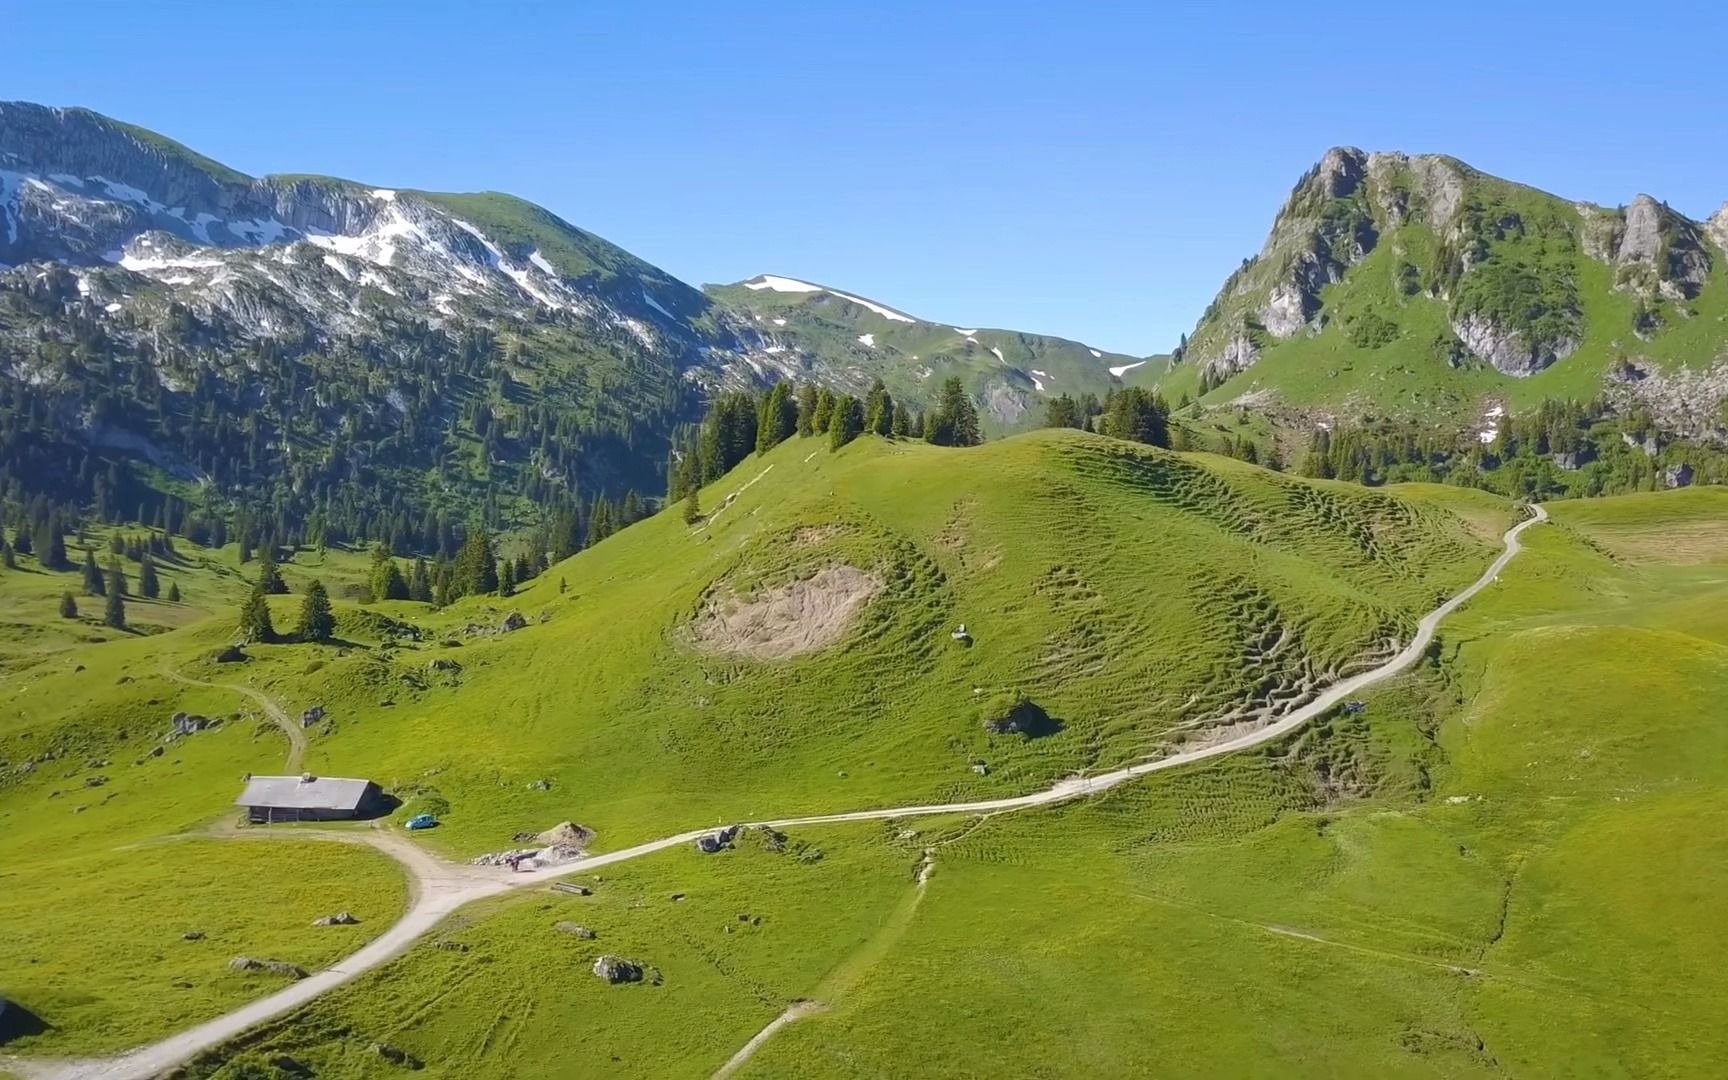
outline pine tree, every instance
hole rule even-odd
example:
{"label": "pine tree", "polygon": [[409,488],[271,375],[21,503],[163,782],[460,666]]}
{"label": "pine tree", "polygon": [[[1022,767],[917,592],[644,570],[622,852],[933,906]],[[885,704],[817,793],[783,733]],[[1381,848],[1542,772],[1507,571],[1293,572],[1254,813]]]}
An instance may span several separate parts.
{"label": "pine tree", "polygon": [[153,559],[147,551],[141,556],[138,580],[138,589],[141,596],[147,599],[156,599],[160,593],[160,585]]}
{"label": "pine tree", "polygon": [[423,557],[416,557],[412,566],[409,581],[409,597],[413,600],[429,604],[433,599],[433,589],[426,561]]}
{"label": "pine tree", "polygon": [[12,546],[13,550],[18,554],[28,555],[32,554],[33,548],[30,534],[25,525],[21,523],[15,528]]}
{"label": "pine tree", "polygon": [[513,563],[506,558],[502,563],[498,576],[499,580],[497,592],[500,597],[508,598],[514,594],[516,583],[516,573]]}
{"label": "pine tree", "polygon": [[865,417],[863,403],[850,395],[839,398],[834,404],[829,425],[829,432],[831,449],[837,450],[857,438],[865,430]]}
{"label": "pine tree", "polygon": [[289,590],[278,569],[275,559],[273,543],[260,544],[258,586],[268,595],[276,595],[287,594]]}
{"label": "pine tree", "polygon": [[941,398],[937,410],[925,420],[924,438],[930,443],[949,446],[974,446],[982,440],[977,412],[958,377],[951,377],[945,381]]}
{"label": "pine tree", "polygon": [[331,603],[325,587],[319,579],[313,579],[308,585],[304,594],[296,626],[296,633],[301,641],[324,642],[330,640],[335,630],[335,619]]}
{"label": "pine tree", "polygon": [[894,404],[882,381],[878,378],[874,382],[864,402],[864,430],[869,433],[885,437],[892,434]]}
{"label": "pine tree", "polygon": [[129,590],[128,582],[118,558],[110,556],[105,586],[105,591],[110,594],[117,592],[124,596]]}
{"label": "pine tree", "polygon": [[818,390],[815,384],[806,383],[798,389],[796,407],[795,431],[798,436],[810,436],[816,431],[815,418],[818,399]]}
{"label": "pine tree", "polygon": [[237,629],[241,642],[266,643],[275,640],[275,632],[266,595],[261,586],[255,586],[242,606]]}
{"label": "pine tree", "polygon": [[397,565],[383,544],[374,547],[372,565],[369,577],[369,586],[373,600],[404,600],[410,598],[410,590]]}
{"label": "pine tree", "polygon": [[106,592],[104,576],[94,560],[93,551],[86,551],[86,556],[83,568],[83,591],[89,596],[103,596]]}
{"label": "pine tree", "polygon": [[124,598],[125,586],[117,569],[110,572],[104,617],[104,623],[111,628],[126,629],[126,612]]}
{"label": "pine tree", "polygon": [[181,592],[176,582],[170,582],[166,599],[171,603],[181,603]]}
{"label": "pine tree", "polygon": [[469,528],[467,537],[457,558],[450,584],[451,598],[469,595],[485,595],[496,591],[498,583],[495,558],[489,533],[483,525],[476,523]]}
{"label": "pine tree", "polygon": [[57,570],[70,568],[66,553],[60,520],[56,515],[49,515],[39,528],[33,544],[39,563],[43,568]]}
{"label": "pine tree", "polygon": [[896,437],[907,437],[911,435],[912,427],[912,418],[904,403],[896,402],[893,413],[891,428],[891,434]]}
{"label": "pine tree", "polygon": [[818,389],[815,403],[811,412],[813,433],[826,434],[829,430],[831,416],[835,402],[835,397],[826,387]]}
{"label": "pine tree", "polygon": [[631,525],[645,517],[645,511],[640,498],[633,488],[626,493],[622,506],[619,525],[624,526]]}
{"label": "pine tree", "polygon": [[12,546],[9,542],[0,541],[0,564],[6,569],[17,569],[16,555]]}
{"label": "pine tree", "polygon": [[699,489],[692,486],[684,499],[682,511],[683,518],[685,525],[693,525],[702,518],[702,514],[699,504]]}
{"label": "pine tree", "polygon": [[76,600],[71,592],[67,591],[62,594],[59,605],[59,616],[65,619],[77,619],[79,614]]}

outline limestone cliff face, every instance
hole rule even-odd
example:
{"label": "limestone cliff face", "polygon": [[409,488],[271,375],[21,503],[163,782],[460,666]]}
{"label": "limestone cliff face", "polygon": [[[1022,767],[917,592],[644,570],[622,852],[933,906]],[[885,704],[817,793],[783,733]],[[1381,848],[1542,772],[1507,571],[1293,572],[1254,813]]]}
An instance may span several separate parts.
{"label": "limestone cliff face", "polygon": [[1260,252],[1230,276],[1190,336],[1184,362],[1196,364],[1206,387],[1252,367],[1264,353],[1293,338],[1331,332],[1339,316],[1328,288],[1353,280],[1367,260],[1392,240],[1396,295],[1376,301],[1372,312],[1346,310],[1343,321],[1393,327],[1390,333],[1358,335],[1351,343],[1370,349],[1398,339],[1401,313],[1413,305],[1440,304],[1453,340],[1425,345],[1428,357],[1473,360],[1514,376],[1528,376],[1570,356],[1584,339],[1577,259],[1588,258],[1613,268],[1613,288],[1642,297],[1639,325],[1627,329],[1643,337],[1664,318],[1685,318],[1685,311],[1656,311],[1661,304],[1683,305],[1698,297],[1728,245],[1728,204],[1706,223],[1693,222],[1645,194],[1619,210],[1569,203],[1539,191],[1487,176],[1452,158],[1340,147],[1329,150],[1293,187]]}

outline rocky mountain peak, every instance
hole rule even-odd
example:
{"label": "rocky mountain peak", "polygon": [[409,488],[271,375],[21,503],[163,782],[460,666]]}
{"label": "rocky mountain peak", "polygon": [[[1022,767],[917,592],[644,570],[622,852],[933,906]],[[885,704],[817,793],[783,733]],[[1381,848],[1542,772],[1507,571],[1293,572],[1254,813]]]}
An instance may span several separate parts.
{"label": "rocky mountain peak", "polygon": [[1718,248],[1728,254],[1728,200],[1705,222],[1705,231]]}

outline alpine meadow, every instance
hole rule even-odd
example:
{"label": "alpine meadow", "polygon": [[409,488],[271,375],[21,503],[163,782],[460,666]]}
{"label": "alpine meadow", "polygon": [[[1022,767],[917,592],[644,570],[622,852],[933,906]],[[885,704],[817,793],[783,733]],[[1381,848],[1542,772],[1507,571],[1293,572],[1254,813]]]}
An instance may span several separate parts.
{"label": "alpine meadow", "polygon": [[[1493,142],[1530,74],[1459,73],[1444,125],[1408,100],[1303,103],[1320,83],[1243,35],[1239,76],[1302,115],[1274,137],[1249,127],[1209,15],[984,14],[964,77],[946,4],[836,30],[822,10],[764,37],[761,13],[669,13],[650,48],[630,15],[527,7],[454,28],[443,12],[343,11],[353,40],[323,56],[299,28],[211,8],[209,71],[144,66],[170,39],[124,15],[140,48],[50,49],[77,19],[32,11],[19,87],[45,97],[75,70],[101,105],[110,74],[184,89],[140,91],[138,114],[203,133],[204,149],[85,107],[0,102],[0,1080],[516,1078],[1673,1078],[1721,1076],[1728,1044],[1728,486],[1728,207],[1701,214],[1672,157],[1650,157],[1687,197],[1601,205],[1494,176],[1449,154],[1332,146],[1352,130],[1431,138],[1469,120],[1504,161],[1576,162],[1575,152]],[[1251,230],[1280,199],[1261,249],[1243,258],[1214,219],[1205,292],[1164,340],[1127,353],[1104,311],[1122,284],[1188,302],[1199,185]],[[246,120],[251,79],[222,101],[241,36],[291,65],[297,104]],[[1264,143],[1259,163],[1355,111],[1279,183],[1202,163],[1222,133]],[[478,175],[584,213],[670,267],[735,266],[722,283],[692,284],[526,197],[452,189]],[[1128,46],[1185,56],[1130,89],[1114,74]],[[439,44],[491,84],[427,77]],[[1165,154],[1123,177],[1110,148],[1139,139]],[[384,179],[242,171],[206,154]],[[587,67],[545,63],[575,42]]]}

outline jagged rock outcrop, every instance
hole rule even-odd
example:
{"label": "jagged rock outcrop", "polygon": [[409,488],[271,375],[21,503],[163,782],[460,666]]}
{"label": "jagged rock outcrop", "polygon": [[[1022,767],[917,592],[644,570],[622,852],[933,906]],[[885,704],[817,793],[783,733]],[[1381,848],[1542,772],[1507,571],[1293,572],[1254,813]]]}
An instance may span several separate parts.
{"label": "jagged rock outcrop", "polygon": [[1479,359],[1510,375],[1525,377],[1540,371],[1576,350],[1577,340],[1566,338],[1547,343],[1530,341],[1519,331],[1502,326],[1489,317],[1475,313],[1467,313],[1451,323],[1452,331],[1468,350]]}
{"label": "jagged rock outcrop", "polygon": [[[1708,278],[1712,259],[1703,242],[1704,230],[1648,195],[1640,194],[1625,208],[1611,241],[1610,261],[1618,270],[1615,287],[1671,300],[1694,299]],[[1600,251],[1600,242],[1586,245]]]}
{"label": "jagged rock outcrop", "polygon": [[1728,202],[1724,202],[1720,208],[1708,219],[1704,226],[1705,232],[1721,251],[1728,255]]}

